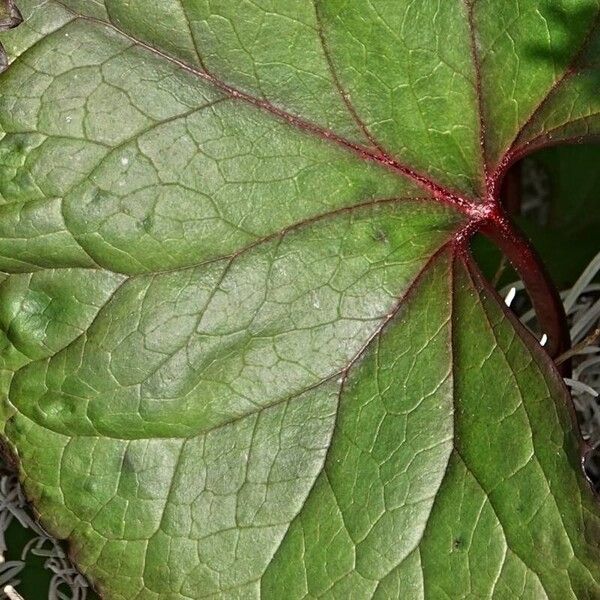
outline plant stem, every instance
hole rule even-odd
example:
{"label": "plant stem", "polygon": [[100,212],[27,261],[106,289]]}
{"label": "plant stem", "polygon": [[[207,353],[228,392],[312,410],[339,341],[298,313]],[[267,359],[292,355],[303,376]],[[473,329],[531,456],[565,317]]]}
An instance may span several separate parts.
{"label": "plant stem", "polygon": [[[523,281],[533,304],[542,331],[547,334],[548,338],[547,350],[551,357],[555,358],[568,351],[571,345],[566,316],[560,296],[536,251],[497,202],[495,209],[487,220],[481,224],[480,231],[493,241],[507,257],[520,276]],[[563,370],[568,370],[570,366],[565,362],[562,366]]]}

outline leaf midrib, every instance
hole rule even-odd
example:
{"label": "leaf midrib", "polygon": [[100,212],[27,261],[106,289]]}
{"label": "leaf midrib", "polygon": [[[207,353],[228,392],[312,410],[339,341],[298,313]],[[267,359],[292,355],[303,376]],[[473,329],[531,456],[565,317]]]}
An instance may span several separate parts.
{"label": "leaf midrib", "polygon": [[[306,393],[334,380],[339,378],[339,395],[343,393],[344,384],[351,369],[364,355],[402,308],[406,301],[417,287],[422,278],[443,252],[456,245],[455,237],[452,237],[437,248],[433,254],[426,259],[402,293],[393,304],[386,315],[372,321],[380,321],[360,348],[344,367],[312,384],[301,389],[288,396],[276,400],[202,430],[193,432],[186,436],[178,436],[174,435],[162,436],[155,435],[124,438],[111,433],[98,431],[96,435],[86,434],[76,434],[71,437],[86,438],[105,438],[128,441],[139,439],[192,439],[222,428],[249,416],[260,413],[267,409],[295,399]],[[105,307],[109,304],[132,277],[128,277],[123,279],[103,305],[99,309],[88,328],[58,352],[39,360],[48,362],[81,339],[86,337],[88,331],[98,319]],[[59,435],[64,435],[64,432],[57,430],[39,422],[30,415],[22,412],[10,401],[12,385],[15,375],[36,361],[32,361],[15,370],[11,375],[11,381],[8,387],[7,399],[14,411],[40,426]],[[222,275],[223,278],[237,256],[230,260]]]}
{"label": "leaf midrib", "polygon": [[[432,196],[430,201],[451,206],[470,220],[471,228],[462,232],[460,237],[456,237],[457,242],[465,242],[476,232],[481,230],[493,240],[506,235],[507,224],[514,240],[522,237],[506,219],[499,198],[501,178],[514,159],[510,152],[504,153],[497,168],[487,178],[486,196],[477,200],[458,194],[428,177],[399,162],[395,158],[355,143],[333,132],[274,105],[270,102],[253,96],[234,87],[210,73],[202,71],[123,31],[114,21],[109,11],[106,19],[79,14],[60,0],[52,0],[69,14],[76,20],[88,21],[109,29],[136,45],[208,83],[231,99],[242,101],[283,121],[295,129],[345,149],[365,161],[373,162],[393,171],[412,181],[428,191]],[[554,289],[536,255],[532,255],[533,262],[529,280],[535,283],[533,298],[534,305],[545,306],[540,299],[537,288],[550,292]],[[564,321],[564,314],[553,309],[547,314],[540,312],[540,321],[547,322],[549,331],[558,331],[557,323]],[[514,264],[518,251],[517,245],[509,244],[504,250]],[[480,109],[482,98],[478,92]],[[345,97],[342,87],[338,91]],[[588,37],[595,28],[591,27]],[[466,9],[471,6],[465,2]],[[521,126],[515,140],[522,130]]]}
{"label": "leaf midrib", "polygon": [[[524,147],[519,146],[522,133],[527,129],[541,112],[556,92],[566,80],[578,73],[586,70],[585,66],[578,67],[578,63],[584,55],[600,23],[600,4],[590,27],[584,36],[580,46],[575,52],[565,67],[561,76],[556,78],[554,82],[521,125],[515,134],[513,140],[503,151],[493,176],[499,182],[510,166],[530,151],[551,145],[550,139],[536,145],[537,138],[526,143]],[[569,139],[561,141],[568,143]]]}
{"label": "leaf midrib", "polygon": [[[374,152],[369,148],[353,142],[313,123],[305,120],[277,107],[268,101],[260,99],[237,89],[212,75],[208,71],[204,72],[126,33],[112,20],[112,16],[107,11],[108,21],[90,16],[79,14],[59,0],[53,0],[75,18],[66,24],[78,20],[82,20],[113,29],[117,34],[129,40],[134,44],[175,65],[198,78],[208,82],[230,99],[243,101],[271,114],[300,130],[343,147],[365,160],[372,161],[398,172],[414,181],[432,193],[434,197],[427,200],[452,204],[458,211],[469,214],[470,221],[466,226],[455,232],[449,243],[461,243],[470,236],[478,219],[485,218],[482,213],[474,214],[473,209],[477,208],[471,201],[459,196],[426,177],[399,163],[384,152]],[[402,201],[407,199],[392,198],[373,200],[351,206],[347,206],[300,221],[252,242],[228,256],[213,257],[198,264],[162,271],[153,271],[153,276],[163,272],[179,271],[223,260],[229,260],[228,268],[235,259],[258,245],[283,236],[293,230],[325,218],[376,204]],[[319,31],[324,53],[335,84],[345,103],[348,110],[358,124],[364,126],[356,114],[343,89],[333,68],[325,43],[323,32]],[[473,59],[477,60],[472,17],[472,6],[465,2],[469,18]],[[365,351],[372,340],[388,321],[386,317],[364,347]],[[354,358],[345,369],[332,375],[332,377],[343,375],[355,361]],[[416,278],[427,269],[428,261]],[[132,276],[128,276],[121,284],[121,288]],[[401,298],[397,304],[398,310],[402,303]],[[482,96],[479,91],[477,95],[480,101]],[[479,75],[477,71],[477,83],[479,87]],[[485,157],[485,150],[482,144],[482,152]],[[479,104],[481,126],[481,104]],[[315,5],[319,25],[318,11]]]}
{"label": "leaf midrib", "polygon": [[[272,115],[298,130],[343,148],[363,160],[376,163],[411,180],[432,194],[434,201],[451,205],[469,217],[475,224],[483,218],[480,209],[481,202],[498,205],[499,183],[510,165],[522,155],[523,149],[518,145],[521,134],[545,105],[554,92],[573,72],[579,59],[585,51],[600,20],[600,9],[596,14],[591,26],[561,76],[557,78],[525,121],[519,127],[512,140],[501,153],[496,168],[488,174],[480,62],[475,33],[473,12],[475,3],[468,0],[463,0],[468,23],[472,61],[475,72],[475,83],[482,164],[484,173],[485,197],[478,199],[457,192],[403,163],[387,152],[371,134],[351,103],[334,69],[320,22],[318,2],[313,0],[317,25],[316,30],[334,87],[338,92],[351,118],[375,149],[356,143],[330,130],[279,107],[267,100],[256,97],[233,86],[212,74],[205,68],[194,34],[191,39],[201,70],[137,38],[120,28],[107,9],[107,20],[79,13],[60,0],[51,0],[78,20],[89,21],[111,29],[137,46],[144,49],[200,79],[207,82],[233,100],[240,100]],[[184,2],[181,2],[184,18],[189,29],[189,22]],[[542,147],[549,142],[545,141],[535,147]]]}
{"label": "leaf midrib", "polygon": [[[512,325],[514,337],[522,342],[525,346],[535,348],[539,352],[541,348],[537,340],[516,317],[506,305],[496,291],[486,280],[468,255],[463,254],[465,271],[471,282],[474,289],[478,289],[495,298],[497,304],[505,319]],[[501,515],[493,498],[494,488],[488,490],[454,440],[452,452],[456,454],[482,491],[502,529],[506,545],[537,578],[548,598],[547,584],[543,580],[544,574],[539,572],[531,565],[529,560],[513,547],[512,537],[506,530]],[[543,461],[538,460],[537,445],[534,436],[531,440],[533,451],[532,457],[528,460],[534,459],[539,467],[543,477],[544,482],[561,521],[563,531],[565,532],[575,560],[593,577],[589,567],[576,551],[577,545],[572,539],[569,533],[570,529],[566,525],[560,507],[555,498],[551,484],[551,478],[544,467]],[[499,351],[512,376],[515,386],[519,391],[521,398],[520,404],[529,425],[529,429],[533,431],[532,418],[524,398],[521,388],[505,352],[498,343],[495,328],[489,317],[488,313],[484,310],[488,330],[494,339],[495,346]],[[456,327],[454,306],[456,286],[453,282],[452,289],[452,306],[451,333],[453,364],[456,352],[455,345],[455,331]],[[543,354],[543,360],[548,360],[551,372],[556,373],[553,363]],[[533,356],[530,362],[539,369]],[[550,390],[548,389],[548,400],[552,402]],[[458,394],[454,393],[455,399]]]}
{"label": "leaf midrib", "polygon": [[[137,46],[142,48],[198,78],[207,82],[230,98],[242,101],[276,117],[298,130],[342,147],[365,161],[374,162],[413,181],[431,193],[438,202],[449,204],[470,215],[471,209],[478,204],[474,198],[469,198],[455,192],[405,164],[394,157],[379,150],[375,152],[368,147],[354,142],[330,130],[279,107],[267,100],[262,99],[245,92],[216,77],[207,70],[202,71],[183,61],[133,36],[122,29],[115,22],[107,10],[108,20],[104,20],[91,16],[78,13],[60,0],[51,0],[63,8],[77,20],[88,21],[111,29]],[[349,111],[352,117],[354,111]]]}

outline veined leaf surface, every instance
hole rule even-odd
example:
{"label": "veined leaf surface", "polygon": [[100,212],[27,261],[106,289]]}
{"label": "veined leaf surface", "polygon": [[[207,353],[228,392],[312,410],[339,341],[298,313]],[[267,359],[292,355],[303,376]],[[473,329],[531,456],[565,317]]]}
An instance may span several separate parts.
{"label": "veined leaf surface", "polygon": [[592,599],[600,596],[600,510],[580,472],[576,433],[566,390],[548,355],[500,303],[469,255],[468,237],[481,230],[497,242],[522,273],[556,354],[564,345],[556,298],[534,253],[505,216],[498,199],[501,179],[509,164],[536,146],[593,137],[600,131],[598,83],[599,43],[597,1],[409,0],[23,0],[2,13],[7,68],[0,77],[0,299],[2,429],[34,507],[51,533],[68,538],[74,559],[106,599],[291,598],[389,598]]}

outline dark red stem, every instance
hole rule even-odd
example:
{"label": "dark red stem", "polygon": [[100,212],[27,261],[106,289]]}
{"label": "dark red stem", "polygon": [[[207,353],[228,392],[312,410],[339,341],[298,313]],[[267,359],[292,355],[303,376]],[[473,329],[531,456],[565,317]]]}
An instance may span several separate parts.
{"label": "dark red stem", "polygon": [[565,312],[560,296],[536,251],[498,203],[488,218],[480,224],[479,230],[492,240],[508,258],[522,279],[532,301],[541,329],[548,337],[548,342],[546,348],[551,357],[555,358],[570,348],[570,336]]}

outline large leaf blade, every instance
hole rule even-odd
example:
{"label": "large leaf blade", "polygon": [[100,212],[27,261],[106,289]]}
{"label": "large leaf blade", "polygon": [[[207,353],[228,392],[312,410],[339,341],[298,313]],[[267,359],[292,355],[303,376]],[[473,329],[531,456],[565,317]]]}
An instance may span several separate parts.
{"label": "large leaf blade", "polygon": [[[586,484],[573,473],[572,463],[578,459],[574,438],[563,433],[573,427],[566,390],[539,349],[530,350],[504,310],[476,274],[471,275],[462,258],[446,251],[423,277],[420,290],[416,290],[363,361],[352,373],[341,397],[337,424],[324,472],[263,579],[263,597],[344,597],[356,588],[365,597],[455,598],[468,591],[476,598],[592,598],[598,584],[598,545],[586,537],[600,525]],[[318,527],[323,520],[331,524],[323,534]],[[344,566],[336,557],[351,556]],[[411,348],[411,352],[397,354],[400,348]]]}
{"label": "large leaf blade", "polygon": [[[546,141],[585,135],[592,132],[597,118],[589,114],[591,110],[598,112],[594,84],[597,80],[597,51],[594,47],[600,8],[595,0],[558,3],[547,1],[534,2],[522,6],[517,2],[500,5],[492,2],[472,2],[473,24],[476,30],[484,122],[495,125],[484,130],[487,157],[491,168],[500,166],[506,152],[534,142],[541,146]],[[589,129],[585,129],[582,119],[586,120]]]}
{"label": "large leaf blade", "polygon": [[[95,572],[98,582],[118,598],[144,586],[166,593],[162,569],[155,560],[169,539],[179,549],[168,568],[170,580],[186,589],[217,593],[222,585],[238,590],[258,579],[285,532],[285,522],[294,518],[320,469],[335,416],[339,378],[390,315],[390,309],[440,246],[446,246],[462,223],[453,211],[437,209],[438,218],[424,202],[403,202],[350,212],[297,230],[234,258],[194,269],[122,280],[86,332],[52,357],[26,364],[14,374],[9,395],[10,403],[18,412],[8,425],[7,435],[19,449],[28,489],[42,513],[50,509],[53,528],[78,540],[81,564]],[[291,483],[259,479],[272,473],[268,458],[280,454],[277,438],[266,424],[262,450],[251,445],[259,417],[281,424],[281,437],[292,440],[291,457],[277,459],[297,471]],[[148,563],[143,571],[133,559],[122,582],[109,575],[116,544],[137,556],[140,536],[148,538]],[[254,533],[245,544],[252,557],[232,555],[240,512]],[[256,455],[257,474],[244,483],[247,456]],[[285,425],[290,402],[297,420]],[[209,499],[213,495],[232,495],[232,502]],[[57,510],[57,499],[69,495],[65,508]],[[268,508],[260,508],[266,493],[273,498]],[[39,454],[39,437],[46,440],[42,458]],[[312,460],[315,470],[313,478],[305,468]],[[234,439],[239,449],[223,450]],[[181,548],[188,548],[186,561],[180,560]],[[110,543],[106,558],[98,553]],[[204,460],[213,465],[210,478]],[[213,484],[230,493],[213,491]]]}
{"label": "large leaf blade", "polygon": [[[451,2],[419,8],[412,2],[367,2],[227,3],[23,0],[26,23],[2,37],[13,64],[0,80],[0,263],[2,270],[2,381],[5,436],[17,456],[26,491],[49,529],[71,540],[74,557],[108,598],[292,597],[373,597],[592,598],[598,593],[598,509],[577,473],[576,447],[564,389],[544,352],[509,319],[466,257],[465,240],[482,224],[508,235],[496,199],[501,169],[542,132],[571,137],[585,116],[586,134],[595,132],[594,98],[565,75],[563,63],[536,67],[523,48],[522,29],[550,23],[550,41],[564,37],[546,2],[507,25],[495,42],[490,17],[498,3]],[[566,47],[567,55],[591,32],[592,12],[582,11]],[[563,90],[580,103],[564,115],[554,106]],[[585,77],[595,76],[594,43],[585,53]],[[450,31],[456,43],[443,45]]]}

